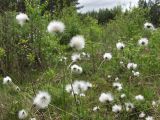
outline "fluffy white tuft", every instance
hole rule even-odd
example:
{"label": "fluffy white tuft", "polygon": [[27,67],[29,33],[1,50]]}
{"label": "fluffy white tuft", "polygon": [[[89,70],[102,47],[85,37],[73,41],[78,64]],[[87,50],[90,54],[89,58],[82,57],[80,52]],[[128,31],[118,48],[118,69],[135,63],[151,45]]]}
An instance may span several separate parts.
{"label": "fluffy white tuft", "polygon": [[12,81],[12,79],[8,76],[7,76],[3,78],[3,84],[10,84]]}
{"label": "fluffy white tuft", "polygon": [[143,101],[144,100],[144,96],[140,95],[136,95],[138,96],[135,96],[135,99],[138,101]]}
{"label": "fluffy white tuft", "polygon": [[114,82],[113,85],[113,87],[117,89],[119,91],[121,91],[123,89],[122,84],[118,82]]}
{"label": "fluffy white tuft", "polygon": [[113,95],[109,92],[107,93],[101,93],[100,98],[99,96],[99,101],[103,103],[108,102],[112,102],[114,99]]}
{"label": "fluffy white tuft", "polygon": [[134,104],[133,104],[129,102],[127,102],[126,104],[125,102],[126,111],[132,111],[133,107],[134,109]]}
{"label": "fluffy white tuft", "polygon": [[122,99],[126,97],[126,94],[122,94],[121,93],[120,98],[122,98]]}
{"label": "fluffy white tuft", "polygon": [[155,30],[155,28],[153,24],[148,22],[147,21],[144,25],[144,28],[150,30]]}
{"label": "fluffy white tuft", "polygon": [[142,111],[139,115],[139,118],[144,118],[145,117],[145,113],[143,112]]}
{"label": "fluffy white tuft", "polygon": [[100,108],[99,106],[95,106],[94,108],[93,106],[93,111],[95,112],[101,109]]}
{"label": "fluffy white tuft", "polygon": [[121,42],[118,42],[116,45],[117,49],[119,50],[123,50],[125,46],[125,44]]}
{"label": "fluffy white tuft", "polygon": [[139,77],[140,75],[141,74],[137,71],[138,72],[133,71],[132,72],[135,77]]}
{"label": "fluffy white tuft", "polygon": [[82,67],[79,66],[75,64],[71,66],[71,72],[77,74],[81,74],[83,71]]}
{"label": "fluffy white tuft", "polygon": [[77,81],[75,81],[71,84],[67,84],[65,90],[69,93],[80,95],[81,97],[86,95],[83,93],[88,90],[88,89],[92,87],[92,84],[88,82],[84,81],[80,80],[82,81],[75,80]]}
{"label": "fluffy white tuft", "polygon": [[81,57],[79,53],[73,53],[71,57],[71,60],[74,62],[78,62],[76,61],[81,60]]}
{"label": "fluffy white tuft", "polygon": [[110,53],[105,53],[103,56],[104,59],[107,60],[111,60],[112,58],[112,54]]}
{"label": "fluffy white tuft", "polygon": [[23,13],[18,13],[20,14],[16,15],[16,19],[18,23],[22,26],[23,26],[26,21],[29,20],[28,16],[27,15]]}
{"label": "fluffy white tuft", "polygon": [[47,29],[49,33],[53,33],[60,32],[60,33],[64,32],[65,28],[65,26],[63,22],[59,21],[51,21],[48,26]]}
{"label": "fluffy white tuft", "polygon": [[29,120],[36,120],[36,118],[32,118]]}
{"label": "fluffy white tuft", "polygon": [[18,117],[19,119],[23,119],[27,118],[28,114],[24,109],[20,110],[18,113]]}
{"label": "fluffy white tuft", "polygon": [[144,119],[147,120],[154,120],[152,116],[148,116]]}
{"label": "fluffy white tuft", "polygon": [[133,70],[137,68],[138,65],[134,63],[128,63],[127,68],[129,69],[133,69]]}
{"label": "fluffy white tuft", "polygon": [[40,109],[44,109],[48,107],[48,106],[51,101],[51,97],[48,92],[40,91],[39,92],[34,99],[33,104],[37,106],[36,107]]}
{"label": "fluffy white tuft", "polygon": [[122,106],[120,105],[116,105],[112,106],[112,112],[118,113],[119,112],[122,110]]}
{"label": "fluffy white tuft", "polygon": [[76,49],[79,50],[83,49],[85,46],[85,40],[83,36],[82,35],[79,35],[72,37],[72,39],[71,39],[69,44],[70,46],[71,47]]}
{"label": "fluffy white tuft", "polygon": [[141,38],[140,40],[139,38],[138,45],[141,46],[147,46],[148,44],[148,39],[146,38]]}

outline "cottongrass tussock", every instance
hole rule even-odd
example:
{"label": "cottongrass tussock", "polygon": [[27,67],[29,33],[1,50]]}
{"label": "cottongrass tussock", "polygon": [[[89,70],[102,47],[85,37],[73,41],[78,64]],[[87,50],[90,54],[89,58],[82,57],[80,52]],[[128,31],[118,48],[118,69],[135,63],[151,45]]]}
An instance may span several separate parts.
{"label": "cottongrass tussock", "polygon": [[70,40],[70,44],[69,42],[70,47],[75,48],[77,50],[82,50],[85,46],[85,40],[83,36],[81,35],[77,35],[71,38],[73,39]]}
{"label": "cottongrass tussock", "polygon": [[82,67],[79,66],[75,64],[71,66],[71,72],[75,74],[81,74],[83,71]]}
{"label": "cottongrass tussock", "polygon": [[147,46],[148,44],[148,39],[146,38],[142,38],[138,40],[138,45],[141,46]]}
{"label": "cottongrass tussock", "polygon": [[112,58],[112,54],[110,53],[106,53],[103,55],[103,59],[106,60],[111,60]]}
{"label": "cottongrass tussock", "polygon": [[34,105],[39,109],[43,109],[47,108],[51,101],[51,97],[49,93],[44,91],[39,91],[37,95],[35,97],[33,101],[33,105]]}
{"label": "cottongrass tussock", "polygon": [[18,114],[18,118],[22,120],[27,118],[28,114],[26,110],[23,109],[19,111]]}
{"label": "cottongrass tussock", "polygon": [[79,96],[83,97],[85,96],[84,92],[88,90],[88,89],[92,87],[92,84],[89,82],[84,81],[80,80],[77,80],[73,82],[74,83],[68,84],[66,85],[65,89],[67,92],[72,94],[72,95],[76,94],[74,95],[81,95]]}
{"label": "cottongrass tussock", "polygon": [[112,102],[114,99],[113,95],[109,92],[107,93],[101,93],[100,98],[99,96],[99,101],[102,103],[108,102]]}
{"label": "cottongrass tussock", "polygon": [[52,21],[48,24],[47,29],[49,33],[55,33],[59,32],[60,33],[64,32],[65,28],[65,26],[63,22],[54,20]]}
{"label": "cottongrass tussock", "polygon": [[12,79],[8,76],[7,76],[3,78],[3,84],[8,84],[12,83]]}
{"label": "cottongrass tussock", "polygon": [[123,50],[125,48],[125,44],[121,42],[117,42],[119,43],[116,43],[116,46],[118,50]]}
{"label": "cottongrass tussock", "polygon": [[29,20],[29,16],[28,18],[27,14],[22,13],[18,13],[20,14],[16,15],[16,19],[19,25],[20,24],[22,27],[24,25],[27,20]]}

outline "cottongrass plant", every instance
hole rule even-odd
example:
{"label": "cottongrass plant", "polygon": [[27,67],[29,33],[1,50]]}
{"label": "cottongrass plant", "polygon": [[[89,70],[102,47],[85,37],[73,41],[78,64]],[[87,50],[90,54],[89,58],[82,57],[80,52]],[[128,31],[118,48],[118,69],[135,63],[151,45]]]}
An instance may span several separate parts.
{"label": "cottongrass plant", "polygon": [[144,96],[140,95],[136,95],[138,96],[135,96],[135,99],[138,101],[143,101],[144,100]]}
{"label": "cottongrass plant", "polygon": [[35,97],[33,101],[33,105],[34,105],[39,109],[43,109],[47,108],[51,101],[51,97],[49,93],[44,91],[39,91],[37,95]]}
{"label": "cottongrass plant", "polygon": [[153,24],[148,22],[147,21],[144,25],[144,28],[148,30],[155,30],[155,28]]}
{"label": "cottongrass plant", "polygon": [[99,100],[101,103],[112,102],[114,99],[113,95],[109,92],[107,93],[101,93],[100,98],[99,96]]}
{"label": "cottongrass plant", "polygon": [[154,120],[154,118],[152,116],[148,116],[144,119],[147,120]]}
{"label": "cottongrass plant", "polygon": [[28,114],[26,110],[23,109],[19,111],[18,114],[18,118],[22,120],[27,118]]}
{"label": "cottongrass plant", "polygon": [[77,50],[82,50],[85,46],[85,40],[83,36],[81,35],[77,35],[71,38],[73,39],[70,40],[70,44],[69,42],[70,47],[75,48]]}
{"label": "cottongrass plant", "polygon": [[82,67],[79,66],[75,64],[71,66],[71,73],[77,74],[81,74],[83,71]]}
{"label": "cottongrass plant", "polygon": [[100,110],[100,107],[99,106],[95,106],[94,108],[93,106],[93,112],[96,112]]}
{"label": "cottongrass plant", "polygon": [[138,40],[138,45],[141,46],[147,46],[148,44],[148,39],[146,38],[142,38]]}
{"label": "cottongrass plant", "polygon": [[58,33],[63,33],[65,29],[65,26],[63,22],[54,20],[52,21],[51,21],[47,27],[47,29],[49,33],[55,33],[60,32]]}
{"label": "cottongrass plant", "polygon": [[122,108],[122,107],[123,106],[119,105],[116,104],[112,106],[112,112],[117,113],[121,112]]}
{"label": "cottongrass plant", "polygon": [[99,70],[105,61],[110,61],[112,58],[112,54],[110,53],[104,53],[102,62],[100,64],[98,68]]}
{"label": "cottongrass plant", "polygon": [[12,83],[12,79],[8,76],[7,76],[3,78],[3,84],[11,84]]}
{"label": "cottongrass plant", "polygon": [[117,50],[123,50],[125,48],[125,44],[121,42],[117,42],[119,43],[116,43]]}
{"label": "cottongrass plant", "polygon": [[67,84],[65,88],[65,89],[67,92],[72,94],[73,95],[74,94],[82,96],[85,96],[84,92],[88,90],[88,89],[92,87],[92,84],[89,82],[84,81],[80,80],[80,81],[77,80],[75,81],[71,84]]}
{"label": "cottongrass plant", "polygon": [[25,23],[25,22],[29,20],[29,16],[28,18],[27,14],[22,13],[18,13],[20,14],[16,15],[16,19],[19,25],[20,24],[22,27]]}

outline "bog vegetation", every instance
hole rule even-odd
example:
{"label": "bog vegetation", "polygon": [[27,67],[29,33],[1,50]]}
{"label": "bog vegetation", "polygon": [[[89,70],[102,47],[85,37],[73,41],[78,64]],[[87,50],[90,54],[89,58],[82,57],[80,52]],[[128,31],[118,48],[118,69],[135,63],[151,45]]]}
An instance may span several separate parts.
{"label": "bog vegetation", "polygon": [[124,12],[120,6],[116,7],[111,10],[105,9],[98,12],[93,11],[83,14],[76,12],[82,6],[76,7],[78,3],[77,0],[70,1],[62,0],[21,1],[13,2],[7,1],[1,1],[0,28],[0,90],[0,120],[15,120],[19,119],[32,120],[118,120],[160,120],[160,110],[159,106],[160,102],[160,47],[159,10],[160,9],[158,1],[154,2],[152,1],[146,2],[142,0],[139,1],[139,6],[130,10]]}

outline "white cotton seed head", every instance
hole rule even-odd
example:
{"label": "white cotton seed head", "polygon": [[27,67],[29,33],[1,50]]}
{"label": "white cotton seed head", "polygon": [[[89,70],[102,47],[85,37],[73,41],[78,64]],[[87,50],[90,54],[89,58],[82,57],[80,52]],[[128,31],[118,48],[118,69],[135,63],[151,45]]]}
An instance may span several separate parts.
{"label": "white cotton seed head", "polygon": [[86,95],[83,93],[88,90],[88,89],[92,87],[92,84],[88,82],[80,80],[80,81],[77,80],[75,81],[71,84],[67,84],[66,87],[66,91],[69,93],[73,93],[71,94],[75,95],[73,94],[80,95],[81,97]]}
{"label": "white cotton seed head", "polygon": [[109,75],[106,77],[110,78],[113,76]]}
{"label": "white cotton seed head", "polygon": [[115,81],[118,81],[120,79],[117,77],[116,76]]}
{"label": "white cotton seed head", "polygon": [[129,112],[127,111],[132,111],[133,107],[134,109],[134,104],[130,103],[132,102],[127,102],[126,104],[125,102],[126,111]]}
{"label": "white cotton seed head", "polygon": [[16,19],[18,23],[22,26],[23,26],[26,21],[29,20],[28,16],[27,15],[23,13],[18,13],[20,14],[16,15]]}
{"label": "white cotton seed head", "polygon": [[62,61],[66,61],[67,59],[67,57],[63,56],[62,56],[59,61],[62,62]]}
{"label": "white cotton seed head", "polygon": [[7,76],[3,78],[3,84],[10,84],[12,81],[12,79],[8,76]]}
{"label": "white cotton seed head", "polygon": [[60,33],[64,32],[65,28],[65,26],[63,22],[59,21],[51,21],[48,26],[47,29],[49,33],[54,33],[59,32]]}
{"label": "white cotton seed head", "polygon": [[134,63],[128,63],[127,68],[130,69],[135,70],[136,69],[138,65]]}
{"label": "white cotton seed head", "polygon": [[82,50],[85,46],[85,40],[83,36],[82,35],[79,35],[72,37],[72,40],[71,38],[69,45],[71,45],[69,46],[78,50]]}
{"label": "white cotton seed head", "polygon": [[103,55],[103,59],[107,60],[111,60],[112,58],[112,54],[110,53],[106,53]]}
{"label": "white cotton seed head", "polygon": [[147,120],[154,120],[152,116],[148,116],[144,119]]}
{"label": "white cotton seed head", "polygon": [[148,30],[155,30],[155,28],[153,24],[148,22],[147,21],[144,25],[144,28]]}
{"label": "white cotton seed head", "polygon": [[122,84],[118,82],[114,82],[113,85],[113,87],[117,89],[119,91],[121,91],[123,89]]}
{"label": "white cotton seed head", "polygon": [[141,46],[147,46],[148,44],[148,39],[146,38],[142,38],[138,41],[138,45]]}
{"label": "white cotton seed head", "polygon": [[84,93],[80,93],[79,96],[81,97],[85,97],[85,94]]}
{"label": "white cotton seed head", "polygon": [[126,97],[126,94],[122,94],[121,93],[120,98],[122,98],[122,99]]}
{"label": "white cotton seed head", "polygon": [[72,88],[71,84],[67,84],[65,88],[65,89],[69,94],[72,90]]}
{"label": "white cotton seed head", "polygon": [[142,111],[139,115],[139,118],[144,118],[145,117],[145,113],[143,112]]}
{"label": "white cotton seed head", "polygon": [[116,45],[117,49],[119,50],[123,50],[125,46],[125,44],[121,42],[118,42]]}
{"label": "white cotton seed head", "polygon": [[138,72],[133,71],[132,72],[135,77],[139,77],[140,73],[137,71]]}
{"label": "white cotton seed head", "polygon": [[36,105],[37,108],[39,109],[43,109],[47,108],[49,104],[51,101],[51,97],[48,92],[40,91],[39,92],[34,99],[33,104]]}
{"label": "white cotton seed head", "polygon": [[122,110],[122,106],[120,105],[116,105],[112,106],[112,112],[117,113],[121,111]]}
{"label": "white cotton seed head", "polygon": [[28,114],[24,109],[20,110],[18,113],[18,117],[19,119],[23,119],[27,118]]}
{"label": "white cotton seed head", "polygon": [[112,102],[114,99],[113,95],[110,93],[101,93],[100,98],[99,96],[99,101],[103,103],[108,102]]}
{"label": "white cotton seed head", "polygon": [[74,62],[78,62],[76,61],[81,60],[81,57],[79,53],[73,53],[71,57],[71,60]]}
{"label": "white cotton seed head", "polygon": [[36,120],[36,118],[32,118],[29,120]]}
{"label": "white cotton seed head", "polygon": [[143,101],[144,99],[145,98],[141,95],[137,95],[136,97],[135,95],[135,99],[138,101]]}
{"label": "white cotton seed head", "polygon": [[154,107],[158,107],[158,103],[156,101],[152,101],[152,106]]}
{"label": "white cotton seed head", "polygon": [[71,66],[71,72],[75,74],[81,74],[83,71],[82,67],[79,66],[75,64]]}
{"label": "white cotton seed head", "polygon": [[99,106],[95,106],[94,108],[93,106],[93,111],[96,112],[101,109],[100,108]]}

